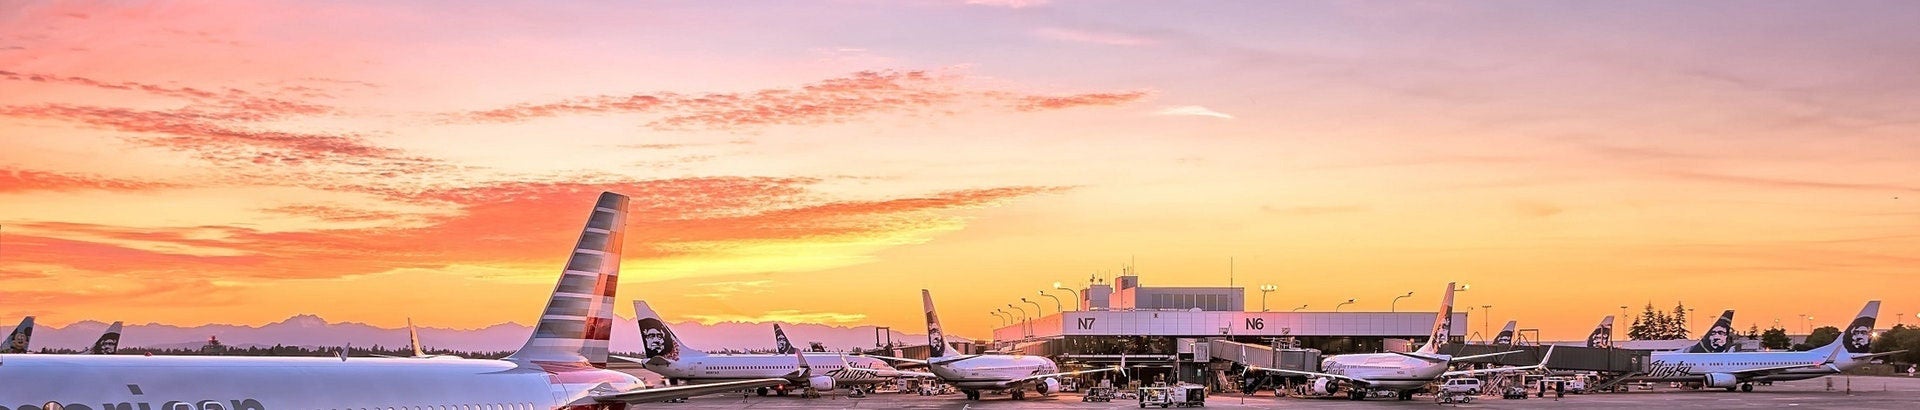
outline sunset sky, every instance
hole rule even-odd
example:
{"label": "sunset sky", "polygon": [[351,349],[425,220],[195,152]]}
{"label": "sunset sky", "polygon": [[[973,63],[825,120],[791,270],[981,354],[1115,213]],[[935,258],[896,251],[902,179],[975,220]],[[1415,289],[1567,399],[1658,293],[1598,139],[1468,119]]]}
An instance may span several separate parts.
{"label": "sunset sky", "polygon": [[1550,338],[1577,338],[1621,305],[1688,303],[1704,317],[1734,307],[1739,328],[1780,322],[1797,333],[1802,313],[1830,326],[1871,298],[1885,299],[1882,324],[1920,317],[1920,52],[1920,2],[1165,2],[1034,0],[909,0],[794,2],[504,2],[310,1],[0,2],[0,323],[35,314],[43,325],[99,321],[262,324],[309,312],[336,321],[466,327],[535,320],[597,192],[609,189],[635,198],[619,299],[645,298],[674,320],[807,322],[920,330],[918,289],[931,288],[953,333],[985,337],[992,308],[1135,261],[1146,285],[1227,285],[1230,257],[1237,285],[1280,284],[1271,306],[1386,310],[1393,295],[1415,291],[1399,308],[1430,310],[1446,281],[1470,283],[1463,306],[1493,305],[1494,325],[1512,318]]}

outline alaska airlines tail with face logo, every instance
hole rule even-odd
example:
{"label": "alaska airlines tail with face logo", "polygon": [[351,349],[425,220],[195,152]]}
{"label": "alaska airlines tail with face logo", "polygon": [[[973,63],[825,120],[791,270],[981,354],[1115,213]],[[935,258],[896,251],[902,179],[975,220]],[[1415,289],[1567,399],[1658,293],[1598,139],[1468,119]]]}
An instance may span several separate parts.
{"label": "alaska airlines tail with face logo", "polygon": [[1508,321],[1501,332],[1497,334],[1491,342],[1492,345],[1501,346],[1512,346],[1514,343],[1514,334],[1517,323],[1517,321]]}
{"label": "alaska airlines tail with face logo", "polygon": [[1590,334],[1587,340],[1586,347],[1593,348],[1607,348],[1612,346],[1611,340],[1614,316],[1608,314],[1601,322]]}
{"label": "alaska airlines tail with face logo", "polygon": [[930,352],[929,358],[949,357],[951,348],[947,343],[935,310],[935,306],[930,295],[930,291],[922,289],[924,311],[927,323]]}
{"label": "alaska airlines tail with face logo", "polygon": [[797,349],[791,343],[779,324],[775,323],[773,327],[775,338],[777,354],[795,354]]}
{"label": "alaska airlines tail with face logo", "polygon": [[27,353],[33,326],[34,320],[34,316],[27,316],[12,331],[4,341],[0,341],[0,353]]}
{"label": "alaska airlines tail with face logo", "polygon": [[1417,352],[1426,354],[1436,354],[1450,336],[1451,332],[1453,302],[1456,283],[1449,282],[1443,297],[1442,304],[1437,316],[1428,340]]}
{"label": "alaska airlines tail with face logo", "polygon": [[1849,324],[1840,330],[1840,334],[1832,344],[1845,349],[1849,356],[1869,354],[1872,335],[1880,305],[1880,301],[1875,300],[1869,302]]}
{"label": "alaska airlines tail with face logo", "polygon": [[104,355],[116,354],[117,350],[117,346],[120,341],[123,323],[117,320],[111,324],[102,335],[85,354]]}
{"label": "alaska airlines tail with face logo", "polygon": [[634,305],[639,329],[642,339],[642,345],[646,359],[653,359],[657,358],[669,361],[676,361],[686,357],[705,356],[705,352],[689,347],[682,342],[673,332],[667,322],[643,300],[635,300]]}
{"label": "alaska airlines tail with face logo", "polygon": [[1732,325],[1734,310],[1726,310],[1702,336],[1699,342],[1683,351],[1689,353],[1720,353],[1730,351],[1735,337]]}

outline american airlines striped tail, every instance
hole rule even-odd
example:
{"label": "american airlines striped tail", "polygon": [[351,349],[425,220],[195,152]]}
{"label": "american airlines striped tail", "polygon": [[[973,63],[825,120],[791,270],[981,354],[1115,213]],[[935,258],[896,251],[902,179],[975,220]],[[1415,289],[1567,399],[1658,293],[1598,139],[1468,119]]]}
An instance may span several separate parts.
{"label": "american airlines striped tail", "polygon": [[591,212],[559,280],[530,338],[523,347],[506,359],[523,362],[558,363],[581,363],[604,369],[606,363],[613,316],[613,305],[617,282],[629,200],[627,196],[603,191]]}
{"label": "american airlines striped tail", "polygon": [[0,343],[0,353],[26,353],[28,350],[34,322],[34,316],[27,316],[22,320],[18,326],[14,327],[5,340]]}
{"label": "american airlines striped tail", "polygon": [[1452,313],[1456,282],[1449,282],[1443,297],[1441,309],[1438,313],[1428,341],[1418,351],[1419,353],[1432,354],[1437,353],[1451,335]]}

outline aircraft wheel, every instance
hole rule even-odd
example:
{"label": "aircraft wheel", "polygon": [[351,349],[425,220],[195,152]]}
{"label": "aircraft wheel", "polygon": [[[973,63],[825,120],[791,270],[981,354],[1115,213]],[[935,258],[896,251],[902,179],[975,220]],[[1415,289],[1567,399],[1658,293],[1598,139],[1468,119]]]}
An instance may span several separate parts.
{"label": "aircraft wheel", "polygon": [[768,391],[769,389],[765,387],[761,387],[756,389],[756,393],[760,396],[766,396],[768,395]]}
{"label": "aircraft wheel", "polygon": [[1741,392],[1752,392],[1754,389],[1754,385],[1751,383],[1744,383],[1740,386]]}
{"label": "aircraft wheel", "polygon": [[1026,397],[1023,390],[1016,390],[1010,393],[1013,400],[1022,400]]}
{"label": "aircraft wheel", "polygon": [[786,390],[776,390],[776,395],[781,397],[788,396],[788,391]]}

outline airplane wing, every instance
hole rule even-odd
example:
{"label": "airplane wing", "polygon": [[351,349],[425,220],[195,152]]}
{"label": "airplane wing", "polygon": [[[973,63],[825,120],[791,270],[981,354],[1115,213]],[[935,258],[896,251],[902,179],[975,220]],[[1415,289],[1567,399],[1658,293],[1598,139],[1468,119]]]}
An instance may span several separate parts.
{"label": "airplane wing", "polygon": [[896,357],[877,355],[863,355],[865,356],[874,357],[883,359],[888,360],[921,364],[923,365],[928,363],[928,360],[917,359],[913,359]]}
{"label": "airplane wing", "polygon": [[1121,370],[1117,367],[1109,367],[1107,368],[1093,369],[1076,371],[1041,374],[1031,375],[1021,378],[1011,380],[1001,383],[1004,386],[1014,386],[1039,381],[1047,378],[1083,374],[1087,374],[1103,372]]}
{"label": "airplane wing", "polygon": [[1500,356],[1523,352],[1523,350],[1512,350],[1508,351],[1487,354],[1455,357],[1451,358],[1452,361],[1457,361],[1477,359]]}
{"label": "airplane wing", "polygon": [[1879,353],[1867,354],[1854,355],[1849,358],[1852,360],[1863,360],[1870,359],[1875,357],[1884,356],[1907,352],[1907,350],[1899,350]]}
{"label": "airplane wing", "polygon": [[[1555,346],[1550,345],[1538,364],[1527,366],[1518,366],[1502,367],[1483,369],[1474,369],[1442,372],[1443,378],[1463,376],[1471,376],[1483,373],[1496,373],[1514,371],[1528,371],[1542,369],[1550,360],[1553,354]],[[1519,350],[1484,355],[1470,356],[1468,358],[1477,357],[1487,357],[1515,353]]]}
{"label": "airplane wing", "polygon": [[613,403],[632,404],[657,402],[703,395],[784,385],[789,383],[788,379],[780,378],[759,379],[717,383],[646,388],[611,394],[595,396],[591,399],[599,403]]}
{"label": "airplane wing", "polygon": [[848,366],[842,370],[870,373],[880,377],[918,377],[937,378],[938,376],[932,373],[926,372],[919,372],[900,370],[885,370],[871,369]]}
{"label": "airplane wing", "polygon": [[[1809,369],[1825,367],[1832,368],[1831,363],[1822,363],[1820,364],[1802,364],[1764,367],[1736,370],[1737,371],[1727,372],[1743,379],[1746,378],[1766,375],[1787,370],[1802,369]],[[1831,369],[1838,374],[1839,370],[1836,368]]]}
{"label": "airplane wing", "polygon": [[1366,379],[1328,373],[1312,372],[1296,370],[1269,368],[1257,366],[1248,366],[1249,369],[1253,370],[1297,375],[1313,377],[1320,377],[1343,380],[1363,385],[1369,385],[1374,383],[1373,381]]}

